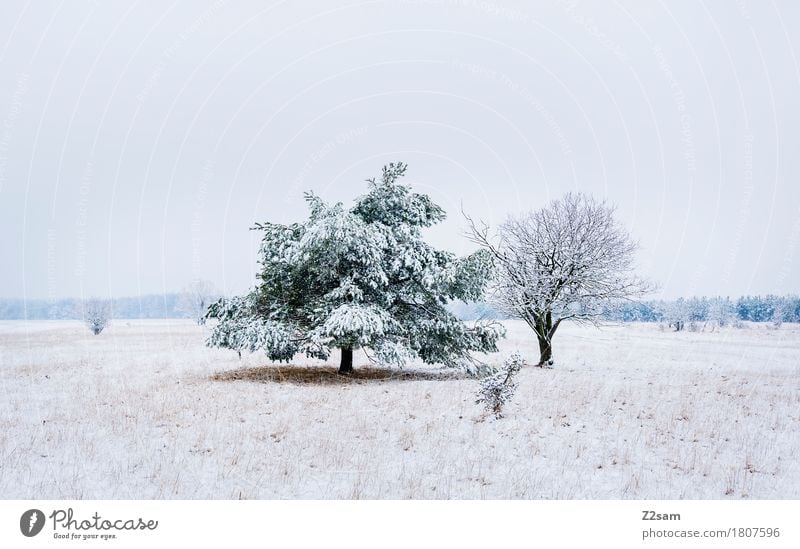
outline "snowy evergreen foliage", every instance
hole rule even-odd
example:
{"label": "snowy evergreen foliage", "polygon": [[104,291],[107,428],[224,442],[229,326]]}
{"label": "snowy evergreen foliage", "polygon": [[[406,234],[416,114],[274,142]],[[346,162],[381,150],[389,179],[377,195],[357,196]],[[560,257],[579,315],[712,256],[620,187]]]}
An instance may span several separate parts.
{"label": "snowy evergreen foliage", "polygon": [[416,356],[425,362],[469,369],[481,365],[471,357],[470,351],[494,352],[504,329],[497,322],[477,323],[469,328],[445,308],[451,300],[473,301],[482,297],[492,263],[488,253],[482,250],[463,258],[432,248],[422,240],[421,230],[445,219],[445,212],[427,196],[415,193],[397,180],[405,174],[406,166],[400,162],[384,167],[381,179],[368,179],[369,189],[349,210],[340,203],[329,205],[310,192],[305,196],[311,213],[307,222],[288,225],[260,223],[255,228],[264,232],[260,253],[259,283],[248,295],[219,300],[209,308],[209,317],[219,319],[207,344],[242,351],[264,350],[271,360],[288,361],[299,352],[313,358],[327,359],[335,347],[342,350],[341,374],[352,371],[352,350],[368,347],[381,363],[401,366]]}
{"label": "snowy evergreen foliage", "polygon": [[93,299],[86,302],[83,306],[83,318],[84,322],[94,335],[99,335],[109,323],[111,317],[110,304],[99,300]]}
{"label": "snowy evergreen foliage", "polygon": [[524,361],[519,353],[514,353],[504,362],[503,366],[496,370],[493,374],[489,375],[481,380],[476,404],[483,404],[487,412],[493,414],[497,418],[501,418],[503,406],[509,402],[513,396],[516,390],[518,385],[514,379],[516,375],[524,364]]}

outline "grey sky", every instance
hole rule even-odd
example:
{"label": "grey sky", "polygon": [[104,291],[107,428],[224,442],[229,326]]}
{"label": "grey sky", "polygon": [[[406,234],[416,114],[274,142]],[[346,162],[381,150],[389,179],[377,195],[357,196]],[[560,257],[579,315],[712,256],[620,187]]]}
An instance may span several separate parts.
{"label": "grey sky", "polygon": [[3,2],[0,10],[0,297],[120,296],[176,290],[196,277],[208,279],[227,292],[240,292],[253,283],[258,233],[247,231],[256,220],[295,221],[306,215],[301,192],[310,188],[330,201],[351,201],[386,161],[402,160],[410,164],[407,180],[447,209],[449,220],[429,233],[430,242],[463,254],[473,247],[464,238],[460,207],[494,225],[510,213],[537,207],[569,190],[583,190],[617,203],[620,218],[639,241],[641,272],[662,285],[660,296],[799,292],[800,274],[800,4],[793,2],[501,2],[457,0],[389,2]]}

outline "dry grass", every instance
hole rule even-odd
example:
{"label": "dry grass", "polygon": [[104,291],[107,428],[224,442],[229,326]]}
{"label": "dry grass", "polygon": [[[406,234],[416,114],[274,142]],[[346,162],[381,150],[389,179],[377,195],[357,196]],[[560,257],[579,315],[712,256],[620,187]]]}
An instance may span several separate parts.
{"label": "dry grass", "polygon": [[[271,367],[261,355],[237,359],[236,354],[203,347],[205,330],[187,322],[117,321],[100,336],[92,336],[78,323],[0,323],[0,498],[747,498],[800,498],[800,327],[733,329],[709,333],[671,333],[650,325],[615,326],[600,331],[568,325],[557,337],[555,369],[526,368],[519,374],[520,390],[501,421],[486,419],[475,403],[476,381],[417,364],[403,372],[368,367],[363,356],[357,357],[356,374],[349,379],[336,375],[334,361]],[[517,348],[533,362],[536,345],[523,326],[510,322],[510,335],[496,361]]]}
{"label": "dry grass", "polygon": [[395,382],[402,381],[441,381],[463,379],[468,379],[468,375],[455,371],[445,370],[433,371],[429,370],[384,368],[372,366],[361,366],[348,375],[340,375],[336,367],[323,366],[287,365],[279,364],[275,365],[235,369],[215,373],[209,377],[214,381],[244,381],[266,383],[283,383],[325,385],[333,385]]}

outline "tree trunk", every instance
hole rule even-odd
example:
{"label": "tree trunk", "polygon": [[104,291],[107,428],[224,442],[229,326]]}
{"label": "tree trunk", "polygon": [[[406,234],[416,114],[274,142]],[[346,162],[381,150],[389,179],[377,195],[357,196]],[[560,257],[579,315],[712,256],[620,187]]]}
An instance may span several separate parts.
{"label": "tree trunk", "polygon": [[548,311],[538,317],[536,333],[539,345],[540,355],[540,359],[537,366],[542,368],[552,364],[552,337],[555,331],[553,326],[552,313]]}
{"label": "tree trunk", "polygon": [[353,352],[352,348],[341,348],[341,359],[340,366],[338,372],[341,375],[350,375],[353,371]]}
{"label": "tree trunk", "polygon": [[552,345],[551,341],[547,339],[542,337],[538,337],[539,348],[540,352],[540,359],[537,365],[539,367],[544,367],[548,365],[552,364]]}

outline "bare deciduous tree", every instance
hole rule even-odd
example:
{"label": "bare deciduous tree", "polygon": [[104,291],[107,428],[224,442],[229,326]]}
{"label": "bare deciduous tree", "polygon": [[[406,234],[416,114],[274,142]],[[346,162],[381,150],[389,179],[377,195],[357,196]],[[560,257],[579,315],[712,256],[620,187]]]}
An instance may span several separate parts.
{"label": "bare deciduous tree", "polygon": [[633,260],[636,244],[614,218],[614,208],[585,195],[570,193],[540,209],[518,217],[511,217],[499,227],[496,236],[490,236],[488,225],[482,224],[480,228],[467,216],[471,231],[468,237],[492,254],[496,265],[491,297],[493,304],[505,313],[523,319],[534,331],[538,340],[540,355],[538,366],[552,365],[552,339],[561,323],[566,320],[598,324],[604,311],[620,301],[632,299],[650,291],[650,285],[633,274]]}
{"label": "bare deciduous tree", "polygon": [[776,329],[781,328],[786,312],[786,303],[782,300],[778,300],[774,306],[771,316],[772,327]]}
{"label": "bare deciduous tree", "polygon": [[682,331],[692,319],[692,310],[691,305],[685,298],[678,298],[677,300],[665,304],[662,310],[662,314],[668,326],[672,328],[677,332]]}
{"label": "bare deciduous tree", "polygon": [[736,313],[734,305],[730,298],[714,297],[710,299],[707,316],[712,325],[712,331],[717,327],[721,328],[727,326],[733,322],[736,317]]}
{"label": "bare deciduous tree", "polygon": [[96,299],[92,299],[85,302],[83,306],[82,315],[84,322],[94,335],[99,335],[109,323],[111,316],[111,308],[109,303]]}
{"label": "bare deciduous tree", "polygon": [[211,282],[205,280],[197,279],[183,289],[179,296],[176,308],[190,318],[194,319],[198,325],[203,325],[206,321],[206,313],[210,304],[219,298],[219,293],[215,287]]}

